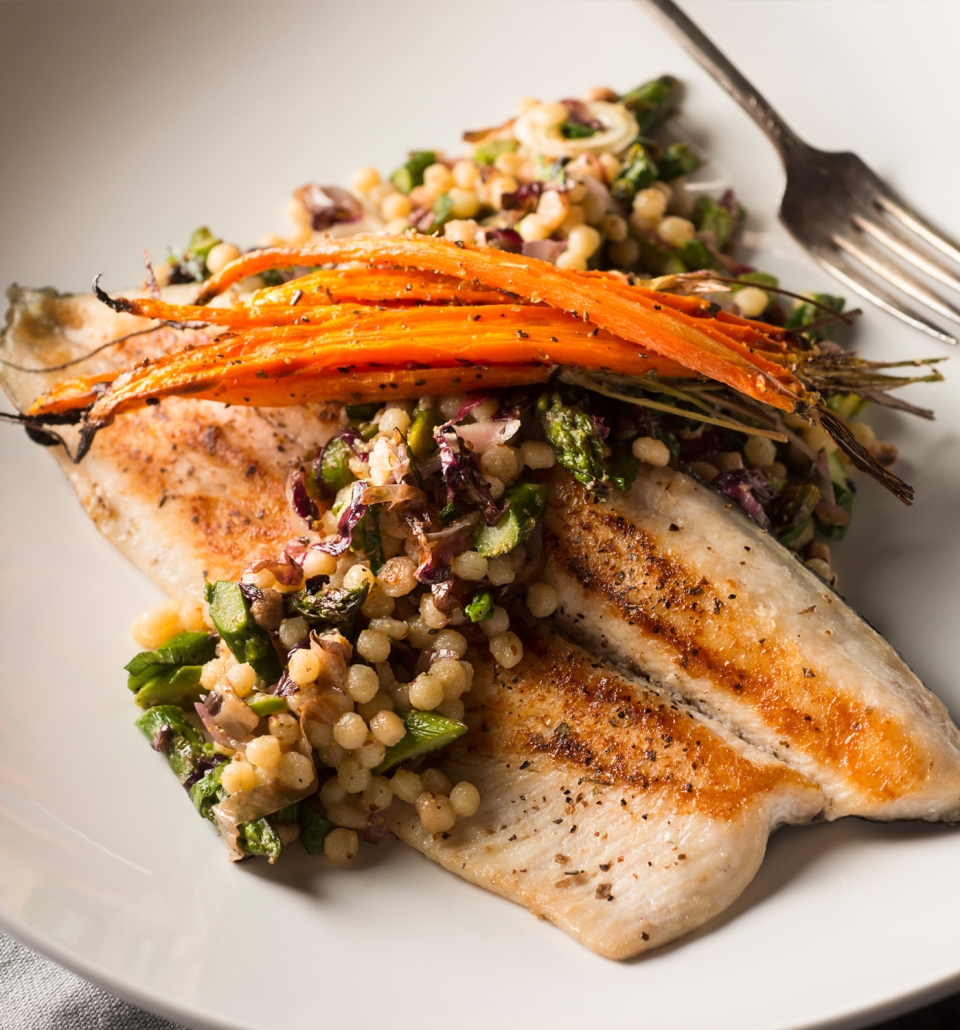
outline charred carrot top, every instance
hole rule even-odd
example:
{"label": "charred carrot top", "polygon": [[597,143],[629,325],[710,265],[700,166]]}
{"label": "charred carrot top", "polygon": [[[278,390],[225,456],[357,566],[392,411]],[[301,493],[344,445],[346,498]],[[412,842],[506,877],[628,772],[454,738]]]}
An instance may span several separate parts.
{"label": "charred carrot top", "polygon": [[[253,326],[227,333],[208,343],[168,355],[115,376],[114,386],[94,403],[87,420],[105,422],[117,413],[172,394],[193,394],[222,387],[230,393],[215,397],[233,403],[269,404],[262,396],[267,382],[298,378],[298,401],[338,399],[343,391],[337,379],[357,369],[447,370],[443,393],[464,390],[462,370],[474,366],[526,366],[537,371],[531,382],[542,381],[541,369],[561,364],[639,376],[651,373],[670,378],[690,377],[692,372],[668,359],[642,352],[634,345],[553,308],[527,305],[484,305],[388,309],[337,307],[340,314],[317,325],[292,324],[267,328]],[[94,390],[85,376],[60,385],[37,400],[30,411],[37,415],[56,414],[89,404]],[[519,382],[517,370],[510,372],[511,385]],[[150,311],[159,302],[149,301]]]}
{"label": "charred carrot top", "polygon": [[623,297],[621,288],[610,288],[609,281],[559,269],[544,261],[486,248],[462,246],[438,238],[409,235],[400,236],[360,235],[299,247],[273,248],[244,255],[209,280],[197,301],[204,304],[237,280],[273,267],[357,261],[373,265],[434,271],[503,291],[571,313],[640,346],[746,394],[784,410],[794,410],[806,392],[797,379],[756,354],[741,354],[742,345],[731,339],[722,342],[701,328],[699,319],[675,310],[655,310],[655,303],[639,296]]}

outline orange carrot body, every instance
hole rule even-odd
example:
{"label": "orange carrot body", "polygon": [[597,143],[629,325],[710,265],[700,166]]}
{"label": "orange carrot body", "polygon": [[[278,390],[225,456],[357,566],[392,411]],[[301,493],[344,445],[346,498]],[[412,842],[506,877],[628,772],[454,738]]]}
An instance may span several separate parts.
{"label": "orange carrot body", "polygon": [[373,306],[354,303],[315,306],[280,304],[262,304],[255,307],[217,307],[209,305],[195,305],[173,304],[149,297],[135,298],[117,298],[112,301],[115,310],[145,318],[185,324],[202,323],[206,325],[241,328],[268,327],[299,324],[315,324],[350,317],[359,312],[377,310]]}
{"label": "orange carrot body", "polygon": [[[341,315],[316,325],[298,324],[226,333],[212,342],[165,356],[116,376],[113,387],[92,406],[90,420],[108,420],[115,413],[145,404],[147,400],[175,394],[197,396],[230,390],[230,403],[271,404],[282,402],[263,399],[269,383],[297,381],[296,398],[284,387],[278,391],[287,404],[338,398],[356,391],[341,383],[365,372],[384,377],[387,372],[437,370],[440,393],[468,390],[468,372],[474,365],[488,369],[482,385],[489,386],[496,367],[507,367],[510,386],[521,382],[519,367],[529,370],[528,383],[542,382],[545,370],[559,364],[639,376],[651,373],[670,378],[690,377],[690,370],[658,355],[646,355],[633,345],[589,324],[548,307],[517,304],[389,309],[339,307]],[[83,377],[60,385],[32,405],[31,415],[55,414],[81,406],[70,398],[91,397],[91,384]],[[419,374],[400,381],[417,396],[428,391]]]}
{"label": "orange carrot body", "polygon": [[636,292],[624,297],[623,291],[633,289],[625,284],[614,284],[609,280],[559,270],[547,262],[480,247],[460,247],[439,238],[416,236],[360,236],[326,240],[302,247],[274,248],[244,255],[209,280],[198,300],[205,302],[239,279],[273,267],[355,261],[375,265],[434,271],[518,295],[534,303],[544,302],[563,311],[573,312],[617,335],[764,402],[791,411],[804,392],[802,385],[783,369],[755,354],[738,342],[704,330],[699,319],[675,310],[669,310]]}
{"label": "orange carrot body", "polygon": [[252,306],[285,304],[314,305],[360,302],[376,304],[386,302],[414,302],[440,304],[461,303],[467,304],[508,303],[516,298],[449,276],[415,270],[403,271],[387,268],[350,268],[346,269],[321,269],[279,286],[266,288],[255,293],[246,303]]}

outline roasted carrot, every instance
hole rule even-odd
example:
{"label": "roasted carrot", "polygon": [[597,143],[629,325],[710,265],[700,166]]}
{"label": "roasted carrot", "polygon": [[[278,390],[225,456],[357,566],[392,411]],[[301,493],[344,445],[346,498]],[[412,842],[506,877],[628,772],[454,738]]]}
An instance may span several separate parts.
{"label": "roasted carrot", "polygon": [[499,291],[489,289],[449,276],[415,270],[403,271],[387,268],[351,268],[347,269],[324,269],[310,273],[283,285],[263,289],[253,294],[246,303],[256,307],[262,304],[297,304],[302,306],[358,302],[375,304],[386,302],[409,302],[442,304],[459,303],[471,304],[508,303],[516,299]]}
{"label": "roasted carrot", "polygon": [[[318,391],[318,379],[307,361],[263,378],[249,367],[210,368],[208,375],[194,380],[187,389],[177,390],[179,395],[237,405],[280,407],[309,403],[320,399],[350,403],[373,402],[386,398],[400,399],[431,395],[528,385],[547,381],[552,373],[552,366],[533,363],[439,367],[422,369],[348,368],[322,379],[322,389]],[[109,423],[116,414],[140,407],[146,402],[137,399],[91,409],[85,424],[92,428],[100,428]],[[120,395],[125,392],[124,374],[115,382]]]}
{"label": "roasted carrot", "polygon": [[127,298],[121,297],[112,298],[98,290],[98,296],[117,312],[191,326],[206,325],[241,328],[268,327],[302,324],[317,324],[349,318],[378,309],[372,305],[355,303],[315,306],[280,304],[226,307],[174,304],[150,297]]}
{"label": "roasted carrot", "polygon": [[[106,422],[116,413],[164,396],[204,393],[227,382],[244,384],[230,391],[229,403],[274,404],[339,398],[346,389],[338,381],[360,370],[443,370],[446,377],[441,393],[466,390],[464,370],[478,365],[491,368],[484,385],[496,366],[524,366],[531,370],[530,383],[543,381],[542,369],[560,365],[574,365],[596,371],[642,376],[651,373],[670,378],[691,377],[689,369],[654,354],[646,355],[634,345],[571,316],[547,307],[526,305],[487,305],[393,309],[349,309],[349,313],[316,325],[294,324],[267,329],[255,328],[224,334],[212,342],[145,362],[117,377],[113,385],[91,408],[88,420]],[[91,385],[80,377],[39,398],[30,410],[33,416],[56,414],[89,404]],[[262,400],[268,384],[297,377],[297,400]],[[426,391],[415,376],[408,381],[415,397]],[[511,385],[520,382],[518,370],[509,372]],[[84,399],[83,405],[72,402],[71,397]]]}
{"label": "roasted carrot", "polygon": [[197,300],[203,304],[238,280],[273,267],[358,261],[377,266],[389,266],[434,271],[503,291],[571,313],[660,355],[755,398],[785,410],[794,410],[805,393],[804,386],[789,373],[756,354],[742,353],[746,349],[736,341],[718,339],[700,326],[700,319],[665,307],[638,294],[627,297],[605,280],[560,270],[547,262],[487,248],[460,246],[439,238],[410,235],[397,236],[359,235],[352,237],[325,240],[303,247],[272,248],[244,255],[209,280]]}
{"label": "roasted carrot", "polygon": [[[765,373],[788,389],[797,383],[791,373],[780,364],[756,352],[760,350],[784,350],[783,343],[770,339],[754,325],[744,320],[738,319],[725,326],[708,306],[701,315],[695,317],[695,326],[719,347],[735,354],[749,365]],[[665,301],[665,296],[654,291],[630,285],[620,280],[613,277],[594,280],[597,289],[632,304],[645,304],[655,311],[661,311],[666,317],[691,321],[690,315]],[[705,304],[700,298],[684,298]],[[573,273],[584,278],[581,273]]]}
{"label": "roasted carrot", "polygon": [[102,393],[103,387],[114,382],[120,373],[115,370],[61,381],[45,392],[34,403],[32,407],[43,411],[44,415],[57,415],[73,411],[80,411],[90,408]]}

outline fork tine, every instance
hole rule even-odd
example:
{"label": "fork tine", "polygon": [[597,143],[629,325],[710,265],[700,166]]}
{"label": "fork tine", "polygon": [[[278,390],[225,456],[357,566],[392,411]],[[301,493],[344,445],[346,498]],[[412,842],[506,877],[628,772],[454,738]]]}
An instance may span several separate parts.
{"label": "fork tine", "polygon": [[882,288],[865,279],[860,271],[853,268],[839,254],[827,256],[819,249],[813,253],[819,263],[830,273],[858,294],[907,324],[943,342],[955,345],[959,342],[956,337],[944,331]]}
{"label": "fork tine", "polygon": [[890,224],[880,224],[856,214],[853,221],[860,229],[903,259],[945,285],[960,292],[960,278],[942,263],[917,248],[907,235]]}
{"label": "fork tine", "polygon": [[878,248],[865,239],[855,239],[848,236],[833,235],[832,239],[834,244],[858,260],[887,282],[901,290],[932,309],[939,314],[955,322],[960,323],[960,310],[945,301],[920,281],[889,258]]}
{"label": "fork tine", "polygon": [[960,245],[936,229],[912,208],[898,198],[881,192],[875,198],[875,202],[889,214],[900,221],[928,243],[955,261],[960,262]]}

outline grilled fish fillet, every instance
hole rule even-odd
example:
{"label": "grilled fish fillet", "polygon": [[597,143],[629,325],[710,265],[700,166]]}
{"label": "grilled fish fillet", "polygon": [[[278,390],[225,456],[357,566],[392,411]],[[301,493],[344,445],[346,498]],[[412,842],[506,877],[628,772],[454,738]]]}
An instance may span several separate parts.
{"label": "grilled fish fillet", "polygon": [[[290,510],[283,485],[289,460],[325,443],[337,427],[338,408],[320,405],[278,409],[228,408],[219,403],[170,398],[161,405],[120,416],[110,430],[98,435],[88,456],[75,466],[60,447],[50,449],[100,532],[171,597],[200,599],[205,575],[211,580],[236,578],[252,558],[274,553],[304,529]],[[152,325],[147,320],[116,314],[91,296],[62,296],[51,290],[25,290],[14,286],[9,293],[11,307],[0,353],[7,361],[32,368],[49,367],[84,355],[106,342]],[[92,373],[129,365],[183,343],[185,335],[163,328],[131,339],[81,364],[77,370]],[[5,388],[21,409],[25,409],[39,392],[73,371],[36,375],[0,367]]]}
{"label": "grilled fish fillet", "polygon": [[[533,909],[602,954],[621,958],[667,942],[713,918],[740,894],[762,860],[767,836],[778,823],[814,819],[826,802],[812,779],[759,750],[660,687],[606,666],[547,628],[528,632],[526,659],[508,674],[478,656],[475,690],[469,695],[471,732],[443,756],[449,774],[478,784],[483,807],[445,838],[427,836],[409,808],[393,826],[399,836],[460,875]],[[241,568],[299,533],[283,496],[287,461],[325,442],[336,427],[336,410],[318,406],[269,411],[168,398],[158,407],[125,415],[98,437],[83,464],[74,467],[58,448],[51,450],[101,531],[162,589],[174,596],[197,596],[204,576],[234,578]],[[93,299],[14,288],[0,356],[34,368],[63,362],[144,326],[144,321],[114,314]],[[85,373],[129,364],[177,345],[182,337],[162,328],[122,343],[83,363]],[[569,561],[585,539],[582,529],[600,518],[567,483],[573,532],[563,532],[552,515],[551,562],[556,571],[561,536],[571,550],[557,580],[570,610]],[[31,375],[0,367],[6,391],[23,408],[64,372]],[[650,658],[657,676],[676,689],[650,649],[632,653],[629,639],[614,653],[639,665]],[[592,586],[589,598],[604,642],[609,600]],[[735,519],[716,526],[718,533],[757,533]],[[780,584],[771,582],[770,619],[777,618]],[[876,760],[897,770],[897,755],[880,750]],[[921,687],[935,716],[942,710]],[[775,575],[797,574],[793,562]],[[877,708],[878,726],[889,715]],[[604,556],[588,555],[590,567]]]}
{"label": "grilled fish fillet", "polygon": [[464,695],[470,732],[441,754],[444,771],[455,781],[466,778],[481,790],[482,804],[475,816],[458,820],[451,833],[429,835],[410,806],[396,817],[391,828],[402,839],[458,875],[526,906],[600,954],[620,960],[673,940],[708,921],[732,903],[752,879],[761,862],[770,832],[781,823],[804,823],[818,814],[824,804],[820,790],[807,778],[729,733],[716,723],[643,680],[612,669],[547,627],[524,633],[525,658],[510,671],[494,664],[488,655],[475,655],[477,673],[472,691]]}
{"label": "grilled fish fillet", "polygon": [[555,476],[546,521],[547,580],[556,585],[561,601],[556,620],[568,633],[606,656],[643,672],[821,785],[827,800],[826,817],[857,815],[877,819],[957,820],[960,816],[960,733],[941,702],[924,687],[891,646],[818,577],[731,502],[682,473],[659,468],[640,475],[629,495],[614,492],[607,503],[595,504],[584,488],[563,472]]}

